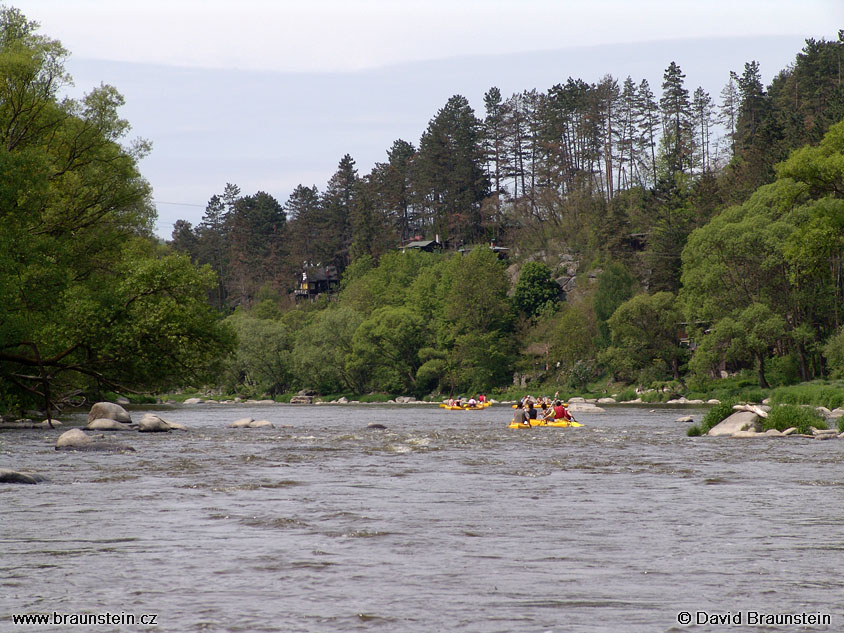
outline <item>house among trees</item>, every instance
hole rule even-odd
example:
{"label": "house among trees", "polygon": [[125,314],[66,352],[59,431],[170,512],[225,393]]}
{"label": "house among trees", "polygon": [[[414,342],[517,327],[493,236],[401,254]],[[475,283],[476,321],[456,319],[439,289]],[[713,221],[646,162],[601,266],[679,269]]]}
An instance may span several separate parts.
{"label": "house among trees", "polygon": [[413,250],[419,250],[427,252],[435,252],[441,250],[443,245],[437,240],[425,240],[418,239],[409,242],[401,247],[402,252],[406,252],[408,249]]}
{"label": "house among trees", "polygon": [[340,286],[340,276],[336,266],[326,266],[324,267],[307,267],[302,273],[294,293],[296,301],[308,298],[313,301],[324,293],[332,294],[338,290]]}

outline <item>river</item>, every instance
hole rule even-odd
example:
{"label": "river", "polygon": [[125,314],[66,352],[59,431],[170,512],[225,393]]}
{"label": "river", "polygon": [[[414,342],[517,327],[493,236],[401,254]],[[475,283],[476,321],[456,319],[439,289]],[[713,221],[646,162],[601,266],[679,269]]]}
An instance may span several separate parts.
{"label": "river", "polygon": [[[601,413],[577,415],[585,428],[506,429],[512,410],[504,406],[467,412],[415,405],[198,405],[154,409],[156,413],[192,429],[168,434],[119,433],[137,452],[112,454],[54,451],[58,430],[0,431],[0,467],[40,472],[50,481],[36,485],[0,485],[0,631],[345,632],[599,633],[709,631],[844,631],[844,468],[841,461],[844,440],[689,438],[679,415],[703,416],[700,409],[612,407]],[[89,626],[13,625],[12,615],[40,613],[69,618],[84,614],[123,619]],[[821,616],[818,624],[781,626],[754,620],[755,615]],[[226,425],[241,417],[271,420],[275,429],[229,429]],[[140,616],[155,615],[155,626],[139,623]],[[64,421],[83,425],[83,414]],[[368,429],[370,423],[383,423],[387,430]]]}

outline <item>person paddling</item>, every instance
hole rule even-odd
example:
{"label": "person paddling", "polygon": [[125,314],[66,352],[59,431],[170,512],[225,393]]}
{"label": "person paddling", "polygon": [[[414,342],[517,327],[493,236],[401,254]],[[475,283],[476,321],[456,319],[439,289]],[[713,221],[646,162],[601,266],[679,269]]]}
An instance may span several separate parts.
{"label": "person paddling", "polygon": [[513,423],[520,425],[529,425],[529,421],[527,413],[521,401],[516,406],[513,419]]}
{"label": "person paddling", "polygon": [[556,400],[554,408],[554,414],[556,419],[559,419],[571,421],[572,418],[567,408],[567,403],[563,403],[559,400]]}

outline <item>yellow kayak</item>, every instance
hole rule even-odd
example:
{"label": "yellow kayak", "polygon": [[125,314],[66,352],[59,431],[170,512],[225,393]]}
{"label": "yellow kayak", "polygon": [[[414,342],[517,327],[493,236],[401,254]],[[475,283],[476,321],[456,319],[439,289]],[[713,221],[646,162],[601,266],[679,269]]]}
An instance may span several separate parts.
{"label": "yellow kayak", "polygon": [[584,425],[573,420],[530,420],[529,423],[518,423],[511,421],[508,428],[519,429],[537,427],[582,427]]}
{"label": "yellow kayak", "polygon": [[481,404],[473,406],[466,406],[454,405],[440,404],[440,407],[449,410],[479,410],[484,409],[492,405],[489,401]]}

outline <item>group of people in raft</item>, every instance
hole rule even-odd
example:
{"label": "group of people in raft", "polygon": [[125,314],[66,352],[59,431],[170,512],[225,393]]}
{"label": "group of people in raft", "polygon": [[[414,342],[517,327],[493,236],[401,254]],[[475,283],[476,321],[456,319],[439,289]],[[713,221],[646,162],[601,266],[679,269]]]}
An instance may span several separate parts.
{"label": "group of people in raft", "polygon": [[568,410],[568,404],[558,399],[559,392],[556,392],[553,401],[546,396],[536,400],[531,396],[526,396],[519,401],[515,406],[516,410],[514,414],[513,422],[521,424],[529,424],[529,420],[561,420],[574,421]]}
{"label": "group of people in raft", "polygon": [[478,408],[485,407],[487,400],[485,394],[478,394],[477,399],[473,396],[469,396],[468,401],[465,397],[460,397],[456,399],[452,397],[445,403],[450,407]]}

